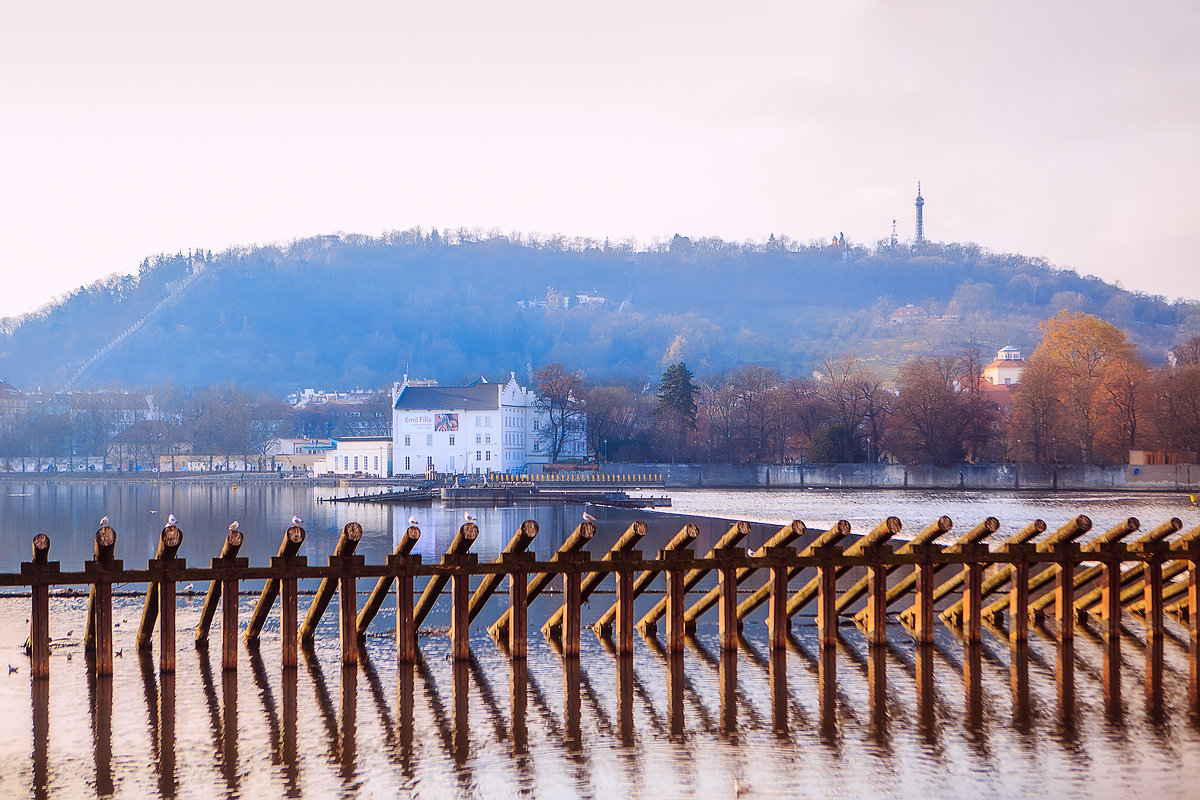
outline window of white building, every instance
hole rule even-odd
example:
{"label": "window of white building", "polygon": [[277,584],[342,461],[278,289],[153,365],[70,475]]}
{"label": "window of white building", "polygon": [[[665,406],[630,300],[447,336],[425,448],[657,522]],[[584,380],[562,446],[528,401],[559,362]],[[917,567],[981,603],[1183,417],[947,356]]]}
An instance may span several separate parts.
{"label": "window of white building", "polygon": [[427,446],[432,446],[433,444],[433,435],[431,434],[427,434]]}
{"label": "window of white building", "polygon": [[411,437],[407,435],[404,438],[404,446],[407,447],[411,446]]}
{"label": "window of white building", "polygon": [[449,434],[449,445],[454,447],[455,443],[455,437],[452,433],[450,436]]}

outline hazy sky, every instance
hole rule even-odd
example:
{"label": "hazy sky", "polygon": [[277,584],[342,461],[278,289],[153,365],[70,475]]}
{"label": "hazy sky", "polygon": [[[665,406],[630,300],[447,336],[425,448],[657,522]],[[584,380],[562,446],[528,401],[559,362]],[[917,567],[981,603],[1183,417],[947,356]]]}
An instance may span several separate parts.
{"label": "hazy sky", "polygon": [[68,2],[7,4],[0,23],[0,315],[20,313],[112,272],[131,271],[150,253],[268,242],[334,231],[373,233],[419,225],[653,240],[674,234],[760,240],[781,233],[803,241],[837,234],[867,245],[888,235],[895,217],[901,238],[911,238],[916,181],[924,186],[926,236],[1036,256],[1149,293],[1200,299],[1200,237],[1196,197],[1200,178],[1200,3],[878,1],[672,3],[320,2]]}

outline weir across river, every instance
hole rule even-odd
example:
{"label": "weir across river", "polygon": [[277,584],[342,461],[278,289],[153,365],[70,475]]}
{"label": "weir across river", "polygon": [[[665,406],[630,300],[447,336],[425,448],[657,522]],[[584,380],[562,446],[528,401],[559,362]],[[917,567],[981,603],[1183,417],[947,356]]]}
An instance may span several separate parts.
{"label": "weir across river", "polygon": [[[89,671],[97,676],[113,675],[113,585],[133,582],[148,585],[136,646],[148,657],[157,631],[160,674],[175,672],[177,588],[181,582],[209,582],[194,641],[204,650],[219,606],[222,669],[236,671],[243,640],[257,661],[260,635],[276,601],[281,606],[280,657],[285,673],[295,675],[299,645],[310,645],[335,594],[342,664],[358,664],[363,638],[390,595],[394,596],[396,651],[400,664],[419,662],[418,632],[448,585],[450,604],[450,659],[465,663],[472,658],[468,631],[507,577],[509,603],[487,629],[510,660],[526,657],[529,603],[559,582],[563,601],[540,629],[564,658],[578,657],[584,629],[590,628],[619,659],[633,652],[635,631],[676,670],[681,670],[686,638],[700,622],[716,617],[721,663],[737,658],[742,621],[766,604],[769,660],[794,648],[793,626],[813,608],[820,649],[833,652],[841,624],[858,624],[872,648],[886,643],[889,627],[906,631],[917,643],[919,665],[939,623],[951,628],[969,650],[985,635],[1003,637],[1020,653],[1033,629],[1069,647],[1078,626],[1086,625],[1112,649],[1118,648],[1123,620],[1144,626],[1148,649],[1161,649],[1167,616],[1175,617],[1191,637],[1188,694],[1195,712],[1200,702],[1197,642],[1200,605],[1200,527],[1185,531],[1176,517],[1145,530],[1134,517],[1096,535],[1089,517],[1080,515],[1052,532],[1038,519],[1002,537],[1000,521],[990,516],[953,538],[954,522],[944,516],[898,544],[902,521],[890,516],[856,538],[844,520],[825,531],[809,531],[800,520],[780,527],[753,553],[742,546],[751,524],[735,522],[703,556],[691,549],[699,530],[689,523],[651,557],[637,548],[648,528],[633,522],[599,560],[586,550],[597,529],[591,520],[577,526],[549,560],[539,561],[528,550],[540,531],[536,521],[523,521],[495,562],[481,563],[470,550],[480,532],[473,521],[462,525],[438,563],[426,563],[412,551],[422,532],[411,525],[384,564],[368,564],[353,552],[364,533],[359,523],[347,523],[325,565],[311,565],[300,552],[307,533],[298,524],[288,528],[271,563],[253,566],[237,555],[244,535],[235,528],[208,567],[193,567],[176,557],[184,533],[173,524],[163,528],[156,557],[137,570],[114,558],[117,532],[106,525],[96,532],[94,558],[72,572],[49,560],[51,540],[42,533],[33,538],[33,558],[16,573],[0,574],[0,587],[29,587],[32,600],[28,649],[34,683],[50,675],[50,588],[89,586],[85,647]],[[266,581],[245,627],[238,618],[238,592],[241,581]],[[616,599],[594,619],[583,619],[583,603],[610,579]],[[298,580],[321,579],[301,623]],[[637,618],[634,601],[659,583],[663,597]],[[365,603],[358,607],[358,582],[375,582]]]}

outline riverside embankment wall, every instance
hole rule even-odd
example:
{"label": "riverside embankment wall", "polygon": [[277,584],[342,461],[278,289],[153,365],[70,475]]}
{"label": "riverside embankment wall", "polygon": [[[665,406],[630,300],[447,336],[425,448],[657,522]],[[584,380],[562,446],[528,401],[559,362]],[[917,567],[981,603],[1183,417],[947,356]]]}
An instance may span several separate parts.
{"label": "riverside embankment wall", "polygon": [[1065,465],[1061,466],[1021,465],[966,465],[944,468],[925,465],[857,464],[813,465],[658,464],[606,464],[600,470],[609,474],[661,474],[666,487],[691,488],[886,488],[990,490],[1139,491],[1200,491],[1200,465],[1110,466]]}

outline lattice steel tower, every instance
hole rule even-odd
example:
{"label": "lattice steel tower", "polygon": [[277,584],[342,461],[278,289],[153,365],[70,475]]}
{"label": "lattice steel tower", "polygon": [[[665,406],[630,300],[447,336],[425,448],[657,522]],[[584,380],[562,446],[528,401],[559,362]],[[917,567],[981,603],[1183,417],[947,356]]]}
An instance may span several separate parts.
{"label": "lattice steel tower", "polygon": [[921,194],[920,182],[918,182],[918,192],[915,203],[916,211],[916,224],[915,241],[919,244],[925,242],[923,227],[923,210],[924,200]]}

